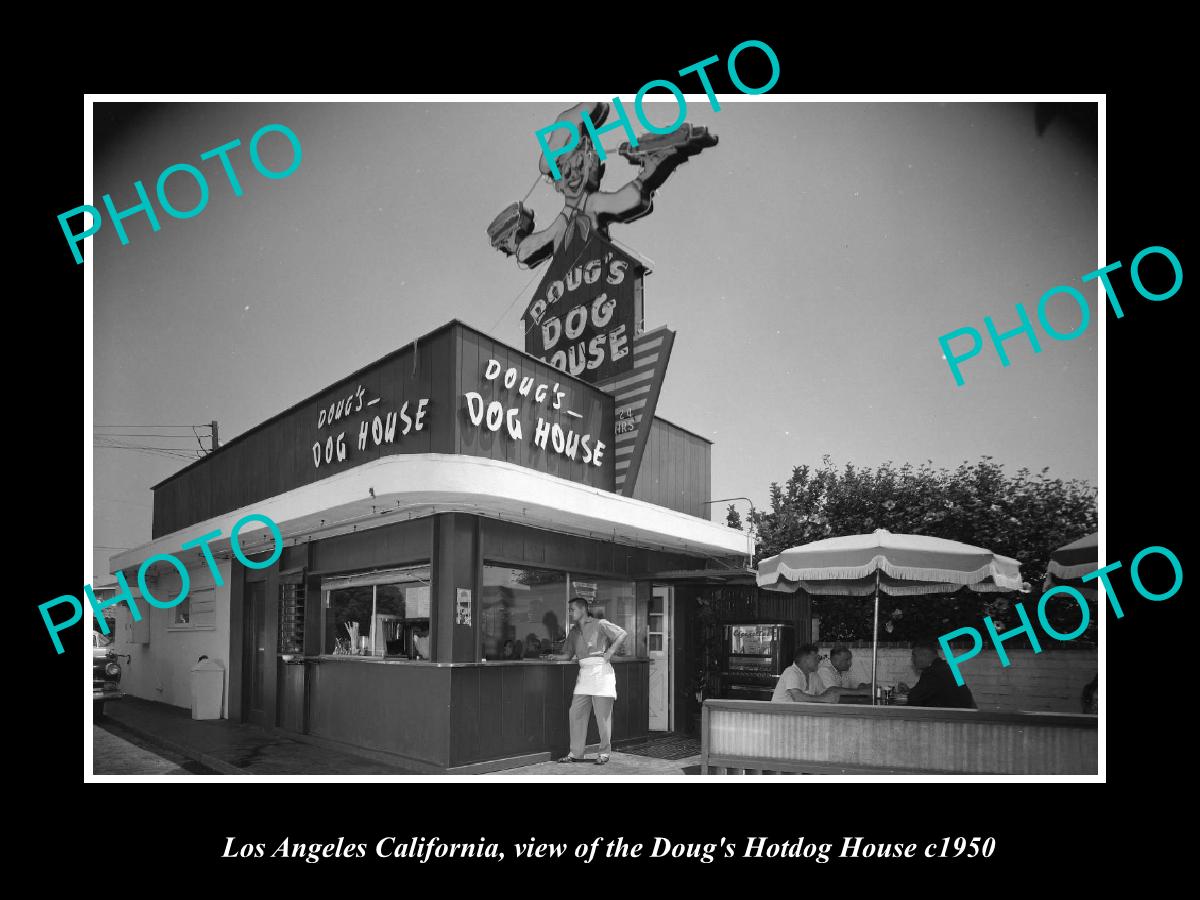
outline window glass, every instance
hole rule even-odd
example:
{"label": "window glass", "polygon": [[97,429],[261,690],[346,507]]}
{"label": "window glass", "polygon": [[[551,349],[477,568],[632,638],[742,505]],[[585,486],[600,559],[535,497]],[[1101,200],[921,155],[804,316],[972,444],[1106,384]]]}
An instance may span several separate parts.
{"label": "window glass", "polygon": [[588,600],[593,617],[607,619],[627,631],[627,637],[617,652],[617,656],[646,656],[645,603],[640,617],[636,600],[634,583],[608,579],[581,576],[572,579],[570,596],[581,596]]}
{"label": "window glass", "polygon": [[359,653],[369,646],[373,596],[373,586],[360,586],[328,591],[327,598],[326,653]]}
{"label": "window glass", "polygon": [[324,633],[324,652],[328,654],[430,659],[430,584],[428,567],[327,578],[323,583],[325,612]]}
{"label": "window glass", "polygon": [[562,652],[569,623],[567,612],[567,574],[535,569],[521,569],[485,564],[480,602],[480,620],[483,659],[492,660],[537,658],[544,652]]}

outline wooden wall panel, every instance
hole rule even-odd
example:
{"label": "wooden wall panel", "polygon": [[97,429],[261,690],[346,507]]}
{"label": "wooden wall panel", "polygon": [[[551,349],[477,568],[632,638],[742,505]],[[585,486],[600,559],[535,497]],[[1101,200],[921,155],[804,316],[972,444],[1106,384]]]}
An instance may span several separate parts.
{"label": "wooden wall panel", "polygon": [[707,725],[703,737],[705,758],[712,764],[737,768],[769,768],[772,762],[793,770],[862,772],[872,771],[1028,774],[1096,774],[1098,757],[1097,716],[1057,715],[898,707],[847,707],[824,704],[779,704],[750,701],[710,701],[705,702]]}
{"label": "wooden wall panel", "polygon": [[711,499],[711,443],[659,418],[654,418],[634,490],[633,497],[702,518],[709,518],[709,508],[705,501]]}
{"label": "wooden wall panel", "polygon": [[606,577],[636,580],[654,572],[676,571],[703,567],[705,557],[665,553],[553,532],[480,516],[482,551],[485,562],[494,560],[517,566],[543,567]]}
{"label": "wooden wall panel", "polygon": [[388,752],[444,768],[448,763],[450,720],[451,669],[431,666],[329,660],[311,665],[310,734],[373,750]]}
{"label": "wooden wall panel", "polygon": [[[415,343],[411,343],[241,435],[155,487],[154,537],[308,484],[390,453],[452,452],[457,425],[454,421],[454,382],[455,330],[462,326],[453,323]],[[422,430],[403,434],[398,412],[407,399],[409,417],[415,416],[418,399],[429,398]],[[319,428],[321,410],[351,397],[355,411]],[[371,428],[377,415],[383,429],[391,412],[398,414],[393,442],[375,444]],[[343,435],[347,458],[326,463],[323,452],[328,438]],[[368,425],[368,442],[359,450],[360,424]],[[313,444],[319,444],[322,454],[319,466],[313,463]],[[358,409],[357,387],[363,386],[362,409]]]}
{"label": "wooden wall panel", "polygon": [[[456,321],[401,348],[243,434],[155,487],[153,534],[156,538],[207,518],[232,511],[386,455],[402,453],[465,453],[529,467],[578,483],[612,491],[615,477],[613,397]],[[682,508],[681,495],[693,505],[684,511],[704,511],[693,500],[707,491],[696,487],[700,465],[668,457],[670,451],[658,448],[653,454],[662,485],[655,489],[671,508]],[[575,460],[532,443],[539,416],[568,432],[588,433],[605,444],[601,467],[583,463],[581,450]],[[498,399],[505,408],[518,408],[523,437],[513,440],[503,425],[498,433],[471,425],[462,393],[477,389],[487,402]],[[429,400],[422,430],[404,434],[398,421],[393,442],[376,444],[372,432],[376,415],[385,430],[388,412],[398,414],[405,400],[413,417],[421,397]],[[318,428],[322,410],[350,397],[354,411]],[[329,438],[340,435],[346,448],[345,459],[326,462],[324,451]],[[519,388],[522,376],[548,386],[547,398],[539,404],[535,390],[521,398]],[[490,382],[482,378],[490,358],[502,364],[502,376]],[[503,370],[515,367],[519,374],[512,390],[504,387]],[[690,439],[681,431],[669,439],[683,451]],[[555,385],[565,393],[562,409],[553,410]],[[365,421],[368,431],[366,446],[359,449],[360,427]],[[321,449],[320,463],[313,464],[313,444]],[[364,390],[361,409],[357,408],[359,386]],[[682,474],[670,475],[676,466]]]}
{"label": "wooden wall panel", "polygon": [[433,546],[433,518],[424,518],[381,527],[362,532],[348,534],[311,542],[312,571],[324,574],[427,562],[431,561]]}
{"label": "wooden wall panel", "polygon": [[[569,713],[577,672],[577,665],[521,663],[456,667],[452,671],[450,764],[454,766],[533,753],[548,752],[557,758],[569,750]],[[614,707],[612,741],[636,739],[648,735],[648,660],[633,660],[616,663],[618,699]],[[594,718],[589,723],[589,743],[599,740]]]}

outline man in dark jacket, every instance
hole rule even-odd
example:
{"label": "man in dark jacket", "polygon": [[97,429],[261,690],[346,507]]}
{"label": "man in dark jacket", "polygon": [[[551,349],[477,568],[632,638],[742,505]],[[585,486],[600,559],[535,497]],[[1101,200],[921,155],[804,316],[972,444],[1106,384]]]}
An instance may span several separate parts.
{"label": "man in dark jacket", "polygon": [[[944,659],[940,658],[937,644],[933,642],[919,642],[914,644],[912,651],[912,662],[914,670],[921,674],[918,683],[908,691],[907,706],[914,706],[976,709],[977,707],[970,690],[965,684],[959,686]],[[902,682],[897,688],[902,692],[908,689]]]}

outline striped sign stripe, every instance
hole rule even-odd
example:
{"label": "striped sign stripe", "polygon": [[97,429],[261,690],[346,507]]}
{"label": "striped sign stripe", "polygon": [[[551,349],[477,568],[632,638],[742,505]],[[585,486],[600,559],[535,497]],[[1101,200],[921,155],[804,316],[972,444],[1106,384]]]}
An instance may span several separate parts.
{"label": "striped sign stripe", "polygon": [[618,391],[637,383],[651,379],[653,375],[652,371],[648,372],[641,372],[629,377],[605,386],[605,389],[611,392]]}
{"label": "striped sign stripe", "polygon": [[630,497],[637,483],[637,474],[652,423],[663,376],[673,346],[674,334],[664,327],[634,336],[632,343],[632,371],[610,382],[597,385],[613,396],[617,414],[617,429],[626,429],[615,435],[613,450],[615,488],[620,493]]}
{"label": "striped sign stripe", "polygon": [[628,398],[647,393],[652,389],[652,385],[647,384],[627,390],[615,395],[618,401],[622,401]]}
{"label": "striped sign stripe", "polygon": [[663,342],[663,338],[661,335],[651,340],[635,340],[634,354],[643,353],[660,346]]}

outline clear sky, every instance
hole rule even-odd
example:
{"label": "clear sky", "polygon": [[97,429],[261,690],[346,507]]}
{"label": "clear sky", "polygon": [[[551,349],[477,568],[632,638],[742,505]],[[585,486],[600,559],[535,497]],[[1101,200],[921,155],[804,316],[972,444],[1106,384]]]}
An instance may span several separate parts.
{"label": "clear sky", "polygon": [[[1017,326],[1016,302],[1034,312],[1042,292],[1098,268],[1096,153],[1062,120],[1052,120],[1039,137],[1031,104],[747,103],[724,97],[717,113],[701,97],[689,104],[688,120],[718,133],[721,142],[681,166],[656,196],[653,215],[612,229],[612,236],[654,263],[645,283],[645,327],[671,326],[678,334],[657,413],[713,440],[712,497],[743,495],[764,506],[770,484],[829,453],[837,465],[931,460],[948,466],[989,453],[1011,470],[1048,467],[1056,477],[1097,480],[1097,336],[1095,286],[1086,289],[1094,319],[1082,337],[1066,343],[1041,337],[1040,355],[1021,337],[1006,343],[1012,364],[1003,369],[991,348],[964,365],[965,387],[955,387],[937,336],[992,315],[1002,330]],[[553,103],[175,104],[138,110],[97,103],[96,197],[111,192],[118,210],[137,203],[132,182],[140,179],[152,195],[159,172],[179,161],[196,165],[210,177],[209,206],[191,220],[162,217],[157,234],[140,214],[124,221],[131,243],[122,247],[109,223],[86,244],[94,256],[94,422],[98,425],[173,425],[218,420],[223,442],[454,317],[521,347],[520,315],[539,278],[489,247],[485,228],[505,206],[523,197],[538,175],[535,132],[574,102]],[[187,462],[162,453],[96,448],[94,452],[96,575],[103,577],[112,551],[150,540],[151,486]],[[303,164],[286,180],[266,180],[248,162],[247,143],[260,125],[279,122],[293,129],[303,144]],[[216,161],[200,162],[200,153],[236,138],[243,144],[231,155],[245,194],[235,198]],[[561,208],[561,196],[540,182],[527,201],[542,228]],[[291,157],[286,140],[276,133],[263,140],[264,161],[280,170]],[[186,210],[199,195],[185,174],[169,181],[171,202]],[[1080,321],[1075,304],[1060,300],[1051,305],[1050,320],[1064,333]],[[156,447],[196,447],[189,431],[185,436],[108,439]],[[637,172],[612,152],[603,188],[612,190]],[[657,122],[671,119],[674,105],[648,108]],[[612,150],[625,138],[611,131],[604,142]]]}

